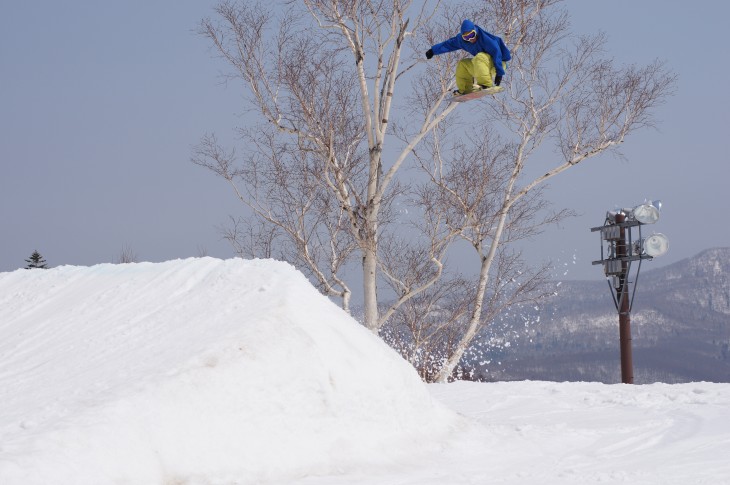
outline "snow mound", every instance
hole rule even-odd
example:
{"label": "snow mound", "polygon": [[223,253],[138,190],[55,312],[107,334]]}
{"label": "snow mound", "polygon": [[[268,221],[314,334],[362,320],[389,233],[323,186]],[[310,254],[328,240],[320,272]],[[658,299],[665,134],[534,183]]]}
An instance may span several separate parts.
{"label": "snow mound", "polygon": [[282,481],[312,475],[345,473],[404,460],[434,452],[440,439],[460,424],[458,417],[434,401],[411,367],[387,346],[315,290],[303,275],[285,263],[261,260],[199,258],[155,264],[102,265],[0,273],[0,484],[82,484],[255,483]]}

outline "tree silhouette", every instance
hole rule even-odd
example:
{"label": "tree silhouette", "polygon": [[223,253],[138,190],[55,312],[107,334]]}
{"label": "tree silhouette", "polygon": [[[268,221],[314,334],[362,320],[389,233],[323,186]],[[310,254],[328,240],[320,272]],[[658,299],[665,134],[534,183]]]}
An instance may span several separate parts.
{"label": "tree silhouette", "polygon": [[45,260],[40,253],[36,249],[29,258],[24,261],[28,264],[25,269],[33,269],[38,268],[43,269],[47,269],[47,265]]}

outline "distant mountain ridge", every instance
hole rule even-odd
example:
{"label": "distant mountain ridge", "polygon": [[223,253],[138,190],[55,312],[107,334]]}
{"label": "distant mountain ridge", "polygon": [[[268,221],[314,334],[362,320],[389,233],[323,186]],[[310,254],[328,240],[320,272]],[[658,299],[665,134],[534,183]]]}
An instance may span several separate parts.
{"label": "distant mountain ridge", "polygon": [[698,306],[709,311],[730,315],[730,248],[716,248],[704,251],[695,257],[686,259],[664,268],[653,271],[647,272],[645,281],[651,288],[660,287],[664,290],[664,294],[655,296],[662,296],[664,301],[685,302]]}
{"label": "distant mountain ridge", "polygon": [[[730,248],[714,248],[662,268],[648,270],[646,264],[642,267],[631,316],[635,383],[704,381],[730,382]],[[541,306],[530,318],[541,323],[533,325],[528,335],[498,357],[502,364],[499,369],[485,368],[480,370],[478,377],[487,380],[536,380],[621,382],[618,326],[618,316],[609,286],[605,281],[563,281],[558,288],[558,295]]]}

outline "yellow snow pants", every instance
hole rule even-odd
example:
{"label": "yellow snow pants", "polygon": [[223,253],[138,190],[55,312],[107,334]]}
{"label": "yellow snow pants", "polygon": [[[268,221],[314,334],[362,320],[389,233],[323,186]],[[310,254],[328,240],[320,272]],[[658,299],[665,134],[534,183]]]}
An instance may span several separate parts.
{"label": "yellow snow pants", "polygon": [[[472,58],[465,58],[458,62],[455,75],[457,87],[460,93],[464,94],[472,92],[474,84],[490,87],[493,85],[493,81],[496,75],[496,69],[493,60],[489,54],[481,52]],[[507,65],[503,61],[503,66]]]}

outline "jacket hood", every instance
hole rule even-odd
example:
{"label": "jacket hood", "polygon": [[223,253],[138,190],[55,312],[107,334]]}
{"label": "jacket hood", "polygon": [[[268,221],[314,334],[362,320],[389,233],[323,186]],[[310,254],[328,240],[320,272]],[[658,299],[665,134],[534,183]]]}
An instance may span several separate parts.
{"label": "jacket hood", "polygon": [[461,33],[462,35],[472,30],[475,30],[475,24],[471,21],[467,19],[462,22],[461,27]]}

